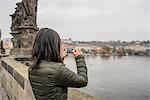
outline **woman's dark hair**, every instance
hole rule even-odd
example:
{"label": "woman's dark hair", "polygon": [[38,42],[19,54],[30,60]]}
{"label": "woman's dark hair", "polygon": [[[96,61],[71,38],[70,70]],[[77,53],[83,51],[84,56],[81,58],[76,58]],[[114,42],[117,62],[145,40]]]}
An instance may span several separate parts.
{"label": "woman's dark hair", "polygon": [[37,34],[33,45],[32,56],[33,60],[33,64],[31,65],[32,69],[37,69],[41,61],[41,60],[45,60],[51,62],[49,61],[54,62],[62,62],[60,54],[60,48],[61,40],[57,32],[51,29],[47,28],[43,28],[39,30]]}

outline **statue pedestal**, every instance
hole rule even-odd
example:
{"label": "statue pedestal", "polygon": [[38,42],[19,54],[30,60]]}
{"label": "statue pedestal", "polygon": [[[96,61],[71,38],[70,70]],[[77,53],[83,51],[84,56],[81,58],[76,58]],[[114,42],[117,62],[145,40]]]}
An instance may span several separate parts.
{"label": "statue pedestal", "polygon": [[16,29],[16,31],[12,31],[10,34],[13,36],[12,40],[14,48],[13,46],[13,48],[10,52],[11,55],[16,56],[23,56],[21,57],[26,56],[31,56],[32,46],[32,45],[34,41],[35,35],[36,37],[36,34],[37,30],[39,29],[32,26],[18,26]]}
{"label": "statue pedestal", "polygon": [[10,51],[10,55],[17,56],[30,56],[31,54],[32,48],[23,48],[17,49],[15,48]]}

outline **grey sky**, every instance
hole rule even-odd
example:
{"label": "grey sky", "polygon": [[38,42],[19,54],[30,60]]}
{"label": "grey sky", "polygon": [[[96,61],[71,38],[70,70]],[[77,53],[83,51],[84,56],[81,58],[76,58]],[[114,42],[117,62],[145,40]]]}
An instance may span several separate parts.
{"label": "grey sky", "polygon": [[[43,27],[47,27],[51,28],[55,30],[59,33],[62,38],[70,38],[70,37],[74,40],[130,40],[150,40],[149,33],[150,35],[150,20],[148,20],[148,17],[150,17],[150,11],[148,7],[150,4],[149,0],[39,0],[38,11],[38,26],[39,28]],[[11,18],[8,16],[14,12],[15,4],[18,1],[22,1],[20,0],[0,0],[0,27],[5,34],[3,34],[3,37],[8,36],[7,32],[11,32],[9,28],[11,23]]]}

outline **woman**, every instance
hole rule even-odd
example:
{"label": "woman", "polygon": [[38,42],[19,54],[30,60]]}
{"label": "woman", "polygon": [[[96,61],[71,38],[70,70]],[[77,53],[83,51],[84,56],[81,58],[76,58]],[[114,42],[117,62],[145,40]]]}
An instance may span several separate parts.
{"label": "woman", "polygon": [[75,88],[85,87],[87,84],[88,83],[87,72],[86,64],[84,58],[81,54],[81,52],[79,49],[75,48],[73,51],[77,67],[77,74],[73,72],[67,68],[65,66],[63,63],[63,59],[66,57],[65,48],[64,46],[61,50],[61,40],[58,34],[53,30],[47,28],[43,28],[41,29],[40,29],[36,36],[35,41],[33,46],[32,55],[34,61],[30,68],[29,69],[29,78],[32,88],[33,91],[37,100],[67,100],[67,87],[77,87]]}

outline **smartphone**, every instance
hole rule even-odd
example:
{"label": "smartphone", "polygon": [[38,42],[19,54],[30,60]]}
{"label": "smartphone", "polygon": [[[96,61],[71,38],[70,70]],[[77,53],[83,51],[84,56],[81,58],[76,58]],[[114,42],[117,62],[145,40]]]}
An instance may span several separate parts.
{"label": "smartphone", "polygon": [[67,54],[72,53],[73,53],[73,49],[75,48],[67,48],[66,51]]}

